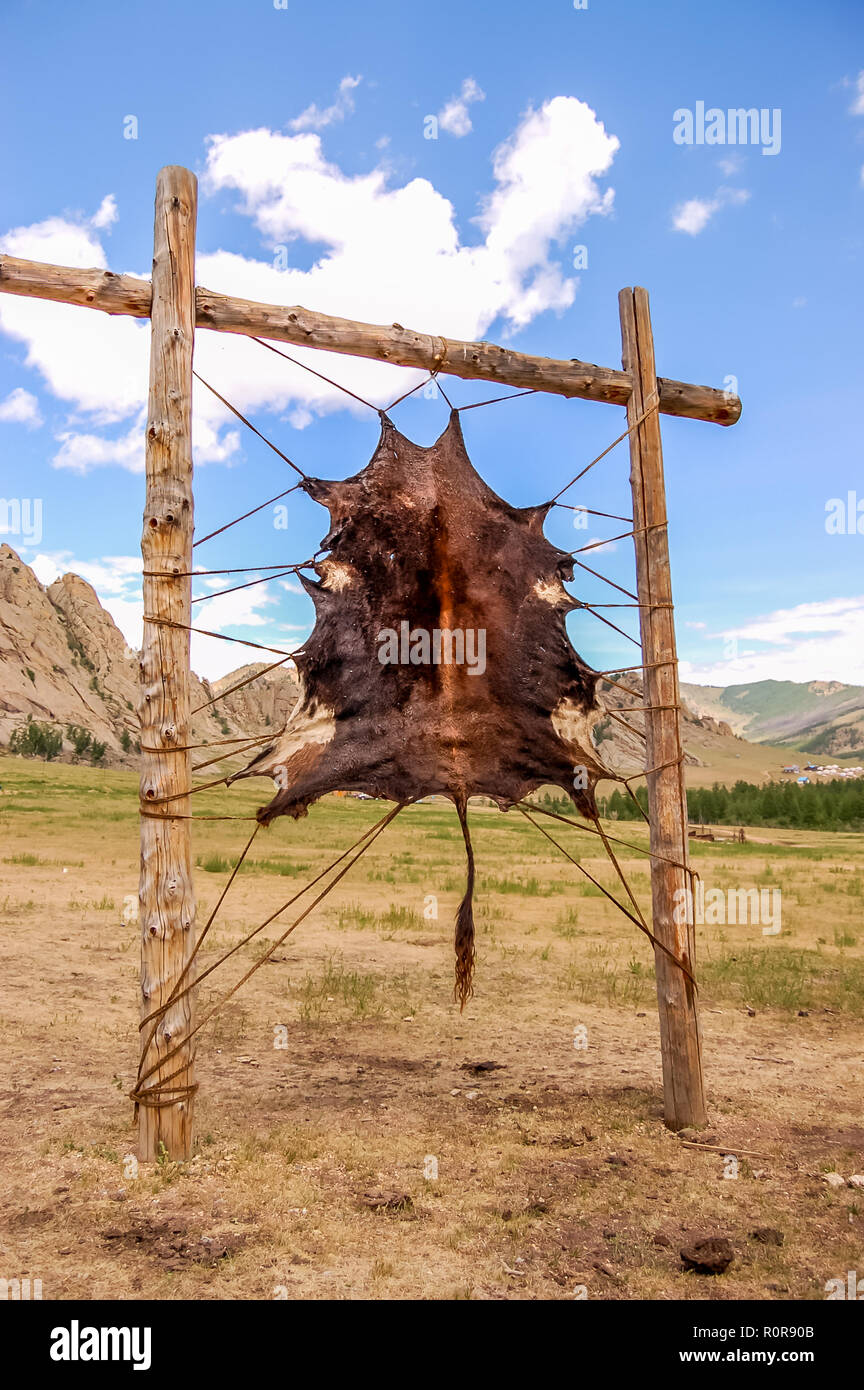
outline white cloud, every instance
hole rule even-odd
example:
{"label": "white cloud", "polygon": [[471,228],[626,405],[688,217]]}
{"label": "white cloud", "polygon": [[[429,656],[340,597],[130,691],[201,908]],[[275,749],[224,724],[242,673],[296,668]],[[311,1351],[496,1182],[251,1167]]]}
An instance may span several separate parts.
{"label": "white cloud", "polygon": [[103,199],[98,210],[90,221],[91,226],[97,229],[107,229],[119,218],[115,196],[109,193]]}
{"label": "white cloud", "polygon": [[463,81],[459,95],[451,98],[437,115],[440,128],[457,138],[465,137],[472,129],[472,122],[467,107],[472,103],[485,100],[485,94],[473,78],[469,77]]}
{"label": "white cloud", "polygon": [[340,82],[334,103],[322,109],[313,103],[297,117],[289,122],[289,127],[295,131],[320,130],[334,123],[343,121],[354,109],[353,91],[358,87],[362,80],[361,76],[353,77],[347,74]]}
{"label": "white cloud", "polygon": [[[46,587],[63,574],[74,572],[93,586],[101,603],[117,625],[130,648],[140,650],[143,630],[141,587],[142,560],[137,556],[107,556],[97,560],[80,560],[70,551],[39,553],[30,565],[40,582]],[[282,635],[291,631],[308,632],[309,624],[294,629],[280,621],[279,600],[262,585],[254,589],[225,594],[192,606],[192,625],[213,632],[241,636],[250,628],[258,629],[252,640],[287,651],[292,650],[297,642]],[[193,671],[208,679],[216,679],[252,661],[269,661],[268,653],[193,632],[191,639],[191,662]],[[209,577],[194,582],[193,592],[198,595]],[[220,577],[217,583],[231,582]]]}
{"label": "white cloud", "polygon": [[[324,248],[309,269],[279,269],[271,256],[256,259],[224,249],[198,255],[199,281],[222,291],[268,302],[313,304],[324,312],[372,322],[399,322],[428,333],[472,340],[483,337],[494,320],[503,318],[516,330],[543,312],[569,308],[578,283],[564,273],[556,250],[570,231],[590,216],[610,213],[614,194],[598,186],[620,147],[588,106],[573,97],[557,97],[523,116],[510,138],[493,153],[493,187],[477,218],[482,240],[463,243],[452,204],[425,178],[394,185],[386,166],[351,176],[325,158],[318,134],[287,135],[264,129],[210,138],[202,192],[238,191],[242,210],[271,249],[300,239]],[[81,473],[102,466],[143,469],[143,424],[148,382],[149,326],[126,317],[112,317],[43,301],[0,295],[0,329],[25,345],[25,362],[72,411],[59,437],[54,465]],[[196,369],[248,416],[263,411],[286,415],[289,427],[299,431],[320,414],[343,409],[366,413],[341,392],[238,335],[201,332],[196,339]],[[105,267],[108,261],[100,238],[115,204],[109,194],[95,217],[77,222],[56,217],[8,232],[0,246],[10,254],[67,265]],[[287,350],[377,406],[384,406],[423,375],[386,364],[300,348]],[[234,418],[207,390],[195,383],[193,438],[196,463],[234,461],[243,447],[263,448],[239,432]],[[284,425],[273,433],[288,455],[293,450]]]}
{"label": "white cloud", "polygon": [[712,663],[680,662],[681,679],[701,684],[724,685],[771,679],[804,682],[816,680],[835,680],[850,684],[864,684],[864,596],[819,601],[777,611],[717,635],[725,642],[734,641],[759,644],[740,651],[736,658]]}
{"label": "white cloud", "polygon": [[706,623],[699,621],[686,621],[685,626],[690,629],[695,630],[704,630],[706,627]]}
{"label": "white cloud", "polygon": [[672,225],[675,230],[694,236],[702,232],[712,217],[721,209],[727,206],[740,205],[748,201],[750,195],[748,190],[720,187],[712,198],[707,199],[693,198],[678,205],[674,211]]}
{"label": "white cloud", "polygon": [[30,428],[36,428],[43,423],[38,404],[37,398],[31,393],[22,388],[15,388],[0,405],[0,422],[9,423],[23,424]]}
{"label": "white cloud", "polygon": [[850,109],[850,113],[856,115],[864,115],[864,70],[859,72],[855,82],[856,94]]}

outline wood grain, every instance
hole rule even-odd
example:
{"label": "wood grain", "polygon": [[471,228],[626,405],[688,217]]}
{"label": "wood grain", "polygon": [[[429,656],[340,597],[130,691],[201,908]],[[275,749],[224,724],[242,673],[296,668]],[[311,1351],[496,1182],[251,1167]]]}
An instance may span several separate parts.
{"label": "wood grain", "polygon": [[[632,387],[628,373],[572,359],[562,360],[527,355],[486,342],[467,342],[407,329],[398,324],[372,325],[309,310],[300,306],[281,306],[232,297],[199,286],[195,293],[197,327],[229,332],[428,370],[438,367],[446,375],[626,406]],[[152,290],[149,282],[103,270],[58,267],[0,255],[0,292],[70,303],[117,314],[148,317]],[[731,426],[741,415],[741,402],[736,395],[706,386],[659,378],[660,412]]]}
{"label": "wood grain", "polygon": [[[658,768],[647,777],[651,852],[659,857],[651,861],[653,931],[656,936],[693,974],[694,928],[687,923],[679,890],[691,887],[686,871],[667,860],[688,864],[687,816],[679,722],[679,691],[668,540],[661,432],[658,413],[652,410],[630,437],[631,472],[638,595],[640,603],[640,626],[644,662],[643,691],[645,710],[646,768]],[[703,1125],[706,1119],[696,992],[691,982],[664,951],[654,950],[662,1052],[665,1122],[671,1130]],[[623,365],[635,383],[628,407],[628,421],[633,425],[650,403],[656,388],[653,338],[647,290],[623,289],[619,296]]]}
{"label": "wood grain", "polygon": [[[194,328],[194,261],[198,182],[190,172],[172,165],[158,175],[155,216],[149,401],[146,437],[146,494],[142,540],[144,612],[173,623],[190,624],[193,519],[191,417]],[[141,662],[141,737],[142,751],[140,793],[143,808],[166,797],[179,797],[141,816],[140,924],[141,928],[141,1018],[166,1002],[190,956],[194,940],[195,903],[191,864],[189,798],[181,795],[190,785],[189,728],[189,631],[145,621]],[[143,1103],[139,1110],[139,1157],[150,1162],[165,1153],[174,1160],[191,1155],[193,1098],[191,1094],[158,1106]],[[153,1023],[142,1030],[142,1073],[189,1035],[193,1025],[194,991],[173,1004],[159,1020],[149,1047]],[[194,1045],[191,1040],[181,1053],[143,1083],[147,1087],[180,1068],[171,1086],[193,1087]],[[188,577],[157,578],[165,571]]]}

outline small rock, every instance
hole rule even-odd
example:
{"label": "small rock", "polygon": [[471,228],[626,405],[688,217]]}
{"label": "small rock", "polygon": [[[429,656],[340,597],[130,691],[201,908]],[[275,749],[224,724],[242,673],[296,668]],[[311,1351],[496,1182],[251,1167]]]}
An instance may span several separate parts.
{"label": "small rock", "polygon": [[477,1074],[488,1072],[499,1069],[506,1069],[506,1065],[498,1063],[493,1060],[488,1060],[477,1062],[464,1062],[459,1068]]}
{"label": "small rock", "polygon": [[548,1213],[550,1209],[548,1201],[542,1198],[537,1199],[526,1203],[525,1209],[525,1214],[531,1216],[538,1216]]}
{"label": "small rock", "polygon": [[752,1018],[756,1016],[756,1011],[752,1007],[748,1006],[746,1010],[747,1015]]}
{"label": "small rock", "polygon": [[680,1139],[690,1143],[715,1143],[717,1135],[714,1132],[706,1129],[698,1129],[691,1127],[687,1127],[677,1132]]}
{"label": "small rock", "polygon": [[837,1189],[846,1185],[845,1179],[838,1172],[829,1172],[822,1174],[822,1181],[832,1188]]}
{"label": "small rock", "polygon": [[679,1253],[685,1268],[699,1274],[718,1275],[724,1273],[735,1257],[728,1237],[711,1236],[697,1240],[690,1245],[682,1248]]}
{"label": "small rock", "polygon": [[848,1182],[849,1186],[857,1188],[864,1188],[864,1174],[857,1174],[849,1177]]}
{"label": "small rock", "polygon": [[657,1232],[653,1238],[653,1244],[659,1247],[666,1248],[672,1248],[672,1241],[664,1232]]}
{"label": "small rock", "polygon": [[783,1233],[777,1229],[767,1226],[754,1229],[751,1233],[751,1238],[760,1243],[765,1245],[782,1246],[785,1238]]}
{"label": "small rock", "polygon": [[362,1199],[363,1205],[374,1210],[401,1211],[409,1211],[413,1209],[413,1200],[409,1194],[401,1193],[364,1193]]}
{"label": "small rock", "polygon": [[810,1012],[806,1010],[798,1010],[798,1017],[808,1017]]}
{"label": "small rock", "polygon": [[623,1156],[615,1154],[607,1155],[605,1162],[611,1166],[622,1167],[629,1166],[629,1160]]}
{"label": "small rock", "polygon": [[472,1100],[477,1098],[480,1093],[478,1090],[471,1090],[465,1092],[465,1098],[468,1100]]}

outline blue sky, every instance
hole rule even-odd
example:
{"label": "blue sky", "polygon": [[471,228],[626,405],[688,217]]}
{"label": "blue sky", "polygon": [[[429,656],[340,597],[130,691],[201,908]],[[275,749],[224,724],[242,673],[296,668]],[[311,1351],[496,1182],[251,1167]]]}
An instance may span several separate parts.
{"label": "blue sky", "polygon": [[[5,173],[0,190],[0,249],[35,259],[149,273],[155,174],[166,162],[189,165],[201,178],[198,280],[211,288],[459,337],[505,341],[524,351],[620,365],[617,290],[636,282],[650,289],[660,374],[720,386],[734,379],[745,407],[734,428],[663,418],[679,646],[685,678],[727,684],[770,678],[864,681],[864,534],[826,530],[828,503],[864,500],[860,412],[862,367],[861,300],[864,188],[864,11],[856,0],[704,3],[544,0],[540,4],[328,5],[231,0],[54,6],[6,0],[0,22]],[[89,578],[133,645],[140,636],[139,556],[148,327],[81,310],[0,296],[0,449],[3,497],[41,502],[41,525],[6,537],[46,581],[70,568]],[[377,417],[254,345],[199,332],[197,367],[307,472],[338,478],[359,471],[375,447]],[[532,396],[465,415],[465,436],[476,467],[503,496],[520,505],[547,498],[624,428],[620,408]],[[289,469],[202,391],[195,398],[196,509],[199,535],[289,485]],[[206,567],[300,562],[312,555],[327,526],[323,510],[294,493],[280,530],[268,510],[197,552]],[[311,603],[280,582],[198,605],[200,625],[288,649],[310,630]],[[705,108],[780,111],[779,146],[675,143],[675,111]],[[627,453],[623,444],[563,500],[628,514]],[[381,405],[421,377],[332,355],[317,364]],[[571,618],[573,643],[596,668],[631,663],[636,649],[585,614]],[[447,423],[444,401],[417,395],[394,412],[404,433],[429,443]],[[624,529],[592,517],[585,532],[561,509],[547,523],[549,538],[569,549]],[[244,648],[201,638],[192,650],[195,669],[213,676],[244,662]],[[629,586],[634,566],[630,540],[594,554],[597,568]],[[458,404],[486,398],[489,388],[450,379],[444,386]],[[593,580],[577,589],[589,602],[615,599]]]}

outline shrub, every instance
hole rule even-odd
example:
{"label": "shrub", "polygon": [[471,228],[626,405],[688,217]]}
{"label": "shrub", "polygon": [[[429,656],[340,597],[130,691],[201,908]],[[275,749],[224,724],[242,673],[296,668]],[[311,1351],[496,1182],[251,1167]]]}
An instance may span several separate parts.
{"label": "shrub", "polygon": [[58,756],[62,750],[63,736],[61,730],[53,728],[50,724],[36,722],[29,715],[27,722],[14,730],[10,738],[9,749],[10,753],[43,758],[51,761]]}

